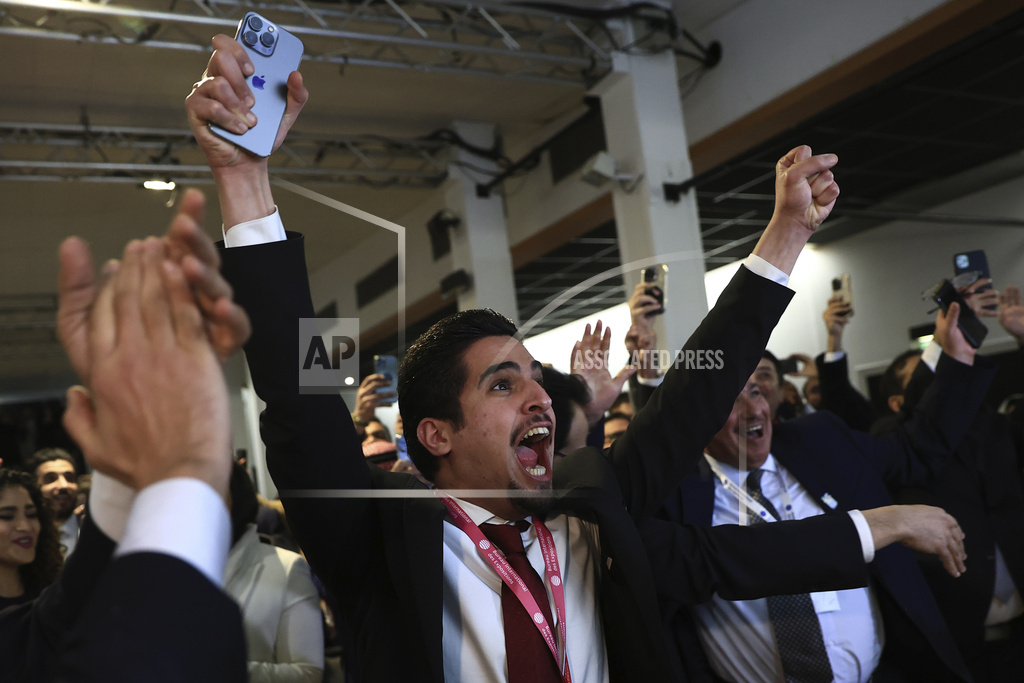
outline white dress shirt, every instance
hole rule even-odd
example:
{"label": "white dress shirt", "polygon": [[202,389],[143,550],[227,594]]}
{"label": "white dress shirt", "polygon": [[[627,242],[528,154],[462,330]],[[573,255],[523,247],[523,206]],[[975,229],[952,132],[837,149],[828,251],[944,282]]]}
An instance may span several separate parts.
{"label": "white dress shirt", "polygon": [[[741,601],[727,601],[717,597],[693,608],[702,644],[714,671],[725,680],[746,683],[783,683],[784,678],[765,599]],[[880,660],[884,636],[880,612],[870,588],[811,593],[818,616],[826,649],[836,681],[866,683]],[[792,508],[792,520],[823,514],[823,510],[798,481],[770,455],[761,469],[766,470],[761,481],[763,494],[786,519],[784,496],[788,493]],[[716,479],[712,525],[740,523],[740,502]],[[870,531],[860,512],[850,515],[858,526],[866,561],[873,559],[874,546],[865,544],[864,529],[870,541]],[[748,472],[718,462],[720,472],[743,488]],[[765,557],[764,562],[789,562],[786,557]]]}
{"label": "white dress shirt", "polygon": [[[508,681],[501,602],[501,580],[492,567],[479,553],[472,539],[447,518],[444,525],[443,578],[443,643],[445,680],[496,683]],[[562,514],[544,521],[555,543],[564,588],[567,623],[567,657],[573,681],[603,683],[608,681],[607,657],[596,588],[600,546],[597,526],[575,517]],[[533,523],[522,536],[529,562],[543,579],[546,569]],[[479,506],[457,500],[475,524],[506,522]],[[553,620],[552,628],[558,638],[558,618],[546,579],[545,586]]]}

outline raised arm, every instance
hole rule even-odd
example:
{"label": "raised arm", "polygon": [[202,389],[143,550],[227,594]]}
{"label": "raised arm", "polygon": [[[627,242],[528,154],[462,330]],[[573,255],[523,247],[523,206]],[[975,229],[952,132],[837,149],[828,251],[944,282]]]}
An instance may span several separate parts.
{"label": "raised arm", "polygon": [[[612,447],[610,457],[627,507],[636,520],[649,518],[692,466],[710,440],[726,421],[736,396],[756,366],[772,332],[793,292],[742,267],[684,347],[675,368],[670,369],[644,409],[635,417],[626,433]],[[829,169],[837,162],[834,155],[812,156],[808,147],[797,147],[781,159],[777,167],[777,200],[773,216],[753,253],[788,276],[802,247],[832,209],[839,190]]]}

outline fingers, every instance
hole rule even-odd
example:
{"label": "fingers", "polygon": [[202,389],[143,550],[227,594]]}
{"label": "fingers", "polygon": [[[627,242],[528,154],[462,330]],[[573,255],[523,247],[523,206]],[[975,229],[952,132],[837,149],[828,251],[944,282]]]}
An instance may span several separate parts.
{"label": "fingers", "polygon": [[113,278],[110,287],[113,291],[113,308],[115,316],[115,339],[127,338],[131,344],[145,335],[140,308],[140,295],[142,284],[144,243],[135,239],[126,247],[123,260],[118,272]]}
{"label": "fingers", "polygon": [[80,238],[70,237],[62,243],[59,250],[60,267],[58,281],[59,305],[57,315],[58,334],[75,371],[84,382],[88,376],[88,316],[96,295],[93,261],[88,245]]}
{"label": "fingers", "polygon": [[628,378],[637,372],[639,368],[629,365],[627,365],[615,375],[612,381],[618,392],[621,393],[623,387]]}
{"label": "fingers", "polygon": [[168,257],[176,261],[180,261],[190,254],[209,268],[219,269],[220,263],[219,253],[212,241],[200,228],[205,206],[205,196],[199,191],[193,188],[187,190],[178,206],[177,213],[168,229],[164,240],[168,248]]}
{"label": "fingers", "polygon": [[97,433],[95,408],[86,389],[81,386],[72,386],[66,393],[67,405],[62,419],[65,429],[79,446],[89,463],[95,467],[97,455],[101,454],[100,441]]}
{"label": "fingers", "polygon": [[302,77],[300,72],[296,71],[290,74],[287,83],[288,94],[285,112],[275,140],[275,148],[282,142],[308,100],[309,95],[307,90],[304,86]]}
{"label": "fingers", "polygon": [[188,282],[181,268],[172,262],[164,260],[158,264],[157,275],[162,286],[162,297],[166,305],[164,312],[167,317],[166,323],[178,343],[185,348],[193,348],[197,345],[206,343],[206,336],[203,324],[203,319],[190,290]]}
{"label": "fingers", "polygon": [[162,263],[164,259],[162,243],[155,238],[149,238],[144,242],[141,257],[140,286],[139,290],[142,327],[145,335],[159,350],[173,345],[175,336],[170,313],[170,303],[167,296],[162,274]]}
{"label": "fingers", "polygon": [[1001,295],[1000,300],[1001,305],[1008,307],[1021,305],[1022,296],[1021,293],[1021,289],[1015,285],[1009,285],[1005,288],[1005,292]]}

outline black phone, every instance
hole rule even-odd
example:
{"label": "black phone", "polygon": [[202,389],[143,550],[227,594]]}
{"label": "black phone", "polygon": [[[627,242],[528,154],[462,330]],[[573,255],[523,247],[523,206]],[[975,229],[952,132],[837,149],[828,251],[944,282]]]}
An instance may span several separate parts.
{"label": "black phone", "polygon": [[287,104],[287,81],[290,74],[298,68],[303,54],[303,44],[299,39],[284,29],[255,12],[250,11],[245,14],[239,24],[235,38],[247,52],[256,70],[246,81],[255,101],[252,111],[257,116],[257,124],[242,134],[233,133],[213,124],[209,125],[213,132],[256,155],[263,157],[270,156]]}
{"label": "black phone", "polygon": [[943,280],[932,295],[943,311],[947,312],[950,305],[955,302],[959,304],[958,326],[968,343],[975,349],[979,348],[987,335],[988,329],[977,317],[974,312],[959,293],[953,283],[948,280]]}
{"label": "black phone", "polygon": [[646,317],[651,317],[665,312],[665,289],[667,278],[668,266],[665,264],[660,264],[651,268],[644,268],[641,272],[641,279],[645,286],[644,293],[656,299],[659,305],[659,308],[646,314]]}
{"label": "black phone", "polygon": [[800,369],[798,358],[792,357],[780,359],[777,362],[777,366],[780,382],[785,379],[785,375],[798,373]]}
{"label": "black phone", "polygon": [[[975,250],[955,254],[953,258],[955,275],[960,275],[964,273],[971,272],[977,273],[976,279],[990,279],[991,275],[984,250]],[[992,288],[991,283],[981,287],[977,291],[979,292],[988,290]],[[994,311],[998,309],[997,305],[985,306],[984,309]]]}

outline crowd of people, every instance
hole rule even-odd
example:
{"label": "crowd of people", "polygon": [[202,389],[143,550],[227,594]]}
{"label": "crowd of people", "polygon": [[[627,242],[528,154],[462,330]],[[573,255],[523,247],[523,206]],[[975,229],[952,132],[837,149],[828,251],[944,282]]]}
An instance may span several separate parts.
{"label": "crowd of people", "polygon": [[[777,162],[775,212],[749,257],[668,368],[641,361],[614,374],[604,362],[614,338],[597,322],[567,354],[571,375],[540,364],[521,344],[515,324],[494,310],[467,310],[443,319],[410,346],[401,361],[396,393],[381,374],[364,378],[351,411],[339,395],[301,392],[295,350],[299,320],[314,318],[301,234],[287,233],[273,197],[266,162],[210,131],[210,124],[241,132],[253,125],[247,84],[254,66],[239,42],[217,35],[208,69],[185,102],[189,122],[213,172],[224,221],[224,243],[215,247],[198,226],[205,198],[188,190],[164,236],[133,241],[97,275],[86,243],[71,237],[61,247],[59,335],[82,385],[68,391],[64,423],[92,471],[85,474],[67,450],[44,448],[17,469],[0,467],[0,681],[360,681],[876,681],[1015,681],[1024,667],[1024,430],[1011,400],[997,413],[983,407],[995,367],[963,337],[958,303],[936,315],[934,340],[924,351],[898,355],[881,381],[882,398],[874,406],[851,382],[842,336],[854,310],[838,297],[826,303],[827,348],[816,358],[799,354],[801,393],[765,346],[793,294],[787,285],[798,255],[839,198],[834,156],[797,146]],[[255,392],[266,402],[260,429],[280,503],[259,499],[245,468],[231,461],[228,395],[220,364],[244,346]],[[1000,294],[980,280],[963,293],[973,312],[993,318],[1024,347],[1024,305],[1015,286]],[[633,359],[659,348],[654,322],[659,303],[641,283],[629,298],[632,325],[624,341]],[[288,80],[287,109],[274,147],[285,139],[309,96],[297,71]],[[401,416],[392,435],[375,410],[397,400]]]}

